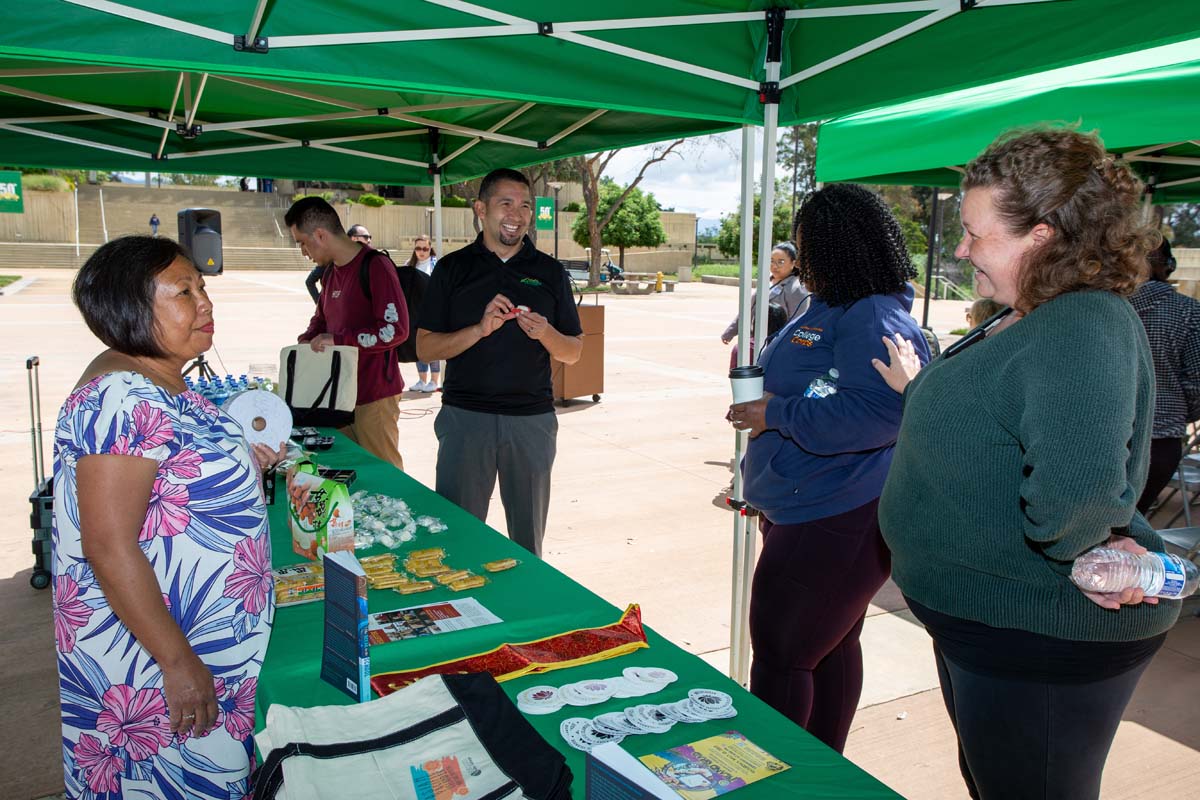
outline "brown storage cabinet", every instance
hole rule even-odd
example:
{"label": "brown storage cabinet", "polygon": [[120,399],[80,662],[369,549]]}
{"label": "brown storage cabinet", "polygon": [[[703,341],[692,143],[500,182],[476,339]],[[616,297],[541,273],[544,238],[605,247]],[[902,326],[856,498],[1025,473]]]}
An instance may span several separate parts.
{"label": "brown storage cabinet", "polygon": [[604,388],[604,305],[580,305],[578,309],[583,336],[583,345],[580,360],[574,364],[567,365],[557,361],[552,362],[554,399],[564,405],[572,398],[590,396],[597,403]]}

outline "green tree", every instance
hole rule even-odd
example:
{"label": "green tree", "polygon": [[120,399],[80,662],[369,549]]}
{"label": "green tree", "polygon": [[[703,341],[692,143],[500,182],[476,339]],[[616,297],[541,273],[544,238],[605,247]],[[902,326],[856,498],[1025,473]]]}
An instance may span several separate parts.
{"label": "green tree", "polygon": [[603,243],[603,231],[628,197],[642,180],[649,166],[664,160],[684,144],[685,139],[678,139],[671,142],[653,146],[648,157],[641,167],[636,177],[608,207],[604,213],[600,214],[601,192],[601,180],[605,170],[619,151],[615,150],[571,158],[572,166],[581,183],[585,202],[585,210],[580,218],[587,231],[586,246],[591,248],[591,260],[588,285],[593,288],[599,284],[601,250]]}
{"label": "green tree", "polygon": [[[601,231],[601,244],[619,248],[618,263],[623,269],[625,249],[631,247],[656,247],[666,242],[666,237],[657,203],[652,194],[647,194],[636,188],[627,192],[610,178],[606,177],[600,181],[600,197],[597,213],[599,217],[609,219]],[[574,241],[582,247],[592,247],[587,217],[581,214],[576,219],[571,231]],[[623,201],[612,215],[608,214],[610,207],[623,197]]]}
{"label": "green tree", "polygon": [[[722,217],[716,240],[720,252],[727,256],[736,257],[740,254],[741,240],[741,212],[740,211]],[[792,239],[790,204],[790,198],[777,192],[772,229],[772,244]],[[754,200],[754,218],[753,247],[754,257],[757,258],[761,201],[761,195],[756,193]]]}
{"label": "green tree", "polygon": [[1173,235],[1172,242],[1172,247],[1200,247],[1200,204],[1179,204],[1162,207],[1164,224],[1169,226]]}
{"label": "green tree", "polygon": [[193,175],[188,173],[178,172],[168,172],[163,174],[163,178],[178,186],[217,186],[217,175]]}
{"label": "green tree", "polygon": [[928,249],[928,242],[925,228],[917,221],[903,214],[899,208],[893,207],[892,212],[900,226],[905,243],[910,255],[915,256],[925,254]]}
{"label": "green tree", "polygon": [[790,176],[786,181],[784,191],[790,219],[794,219],[795,212],[806,197],[816,189],[815,168],[818,126],[817,122],[784,129],[778,143],[777,152],[777,164]]}

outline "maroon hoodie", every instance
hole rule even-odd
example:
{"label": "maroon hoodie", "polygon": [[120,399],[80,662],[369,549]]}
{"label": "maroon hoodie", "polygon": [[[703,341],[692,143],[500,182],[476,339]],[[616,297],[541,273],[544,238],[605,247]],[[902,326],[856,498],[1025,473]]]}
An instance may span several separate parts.
{"label": "maroon hoodie", "polygon": [[[332,334],[336,345],[356,346],[359,351],[357,404],[361,405],[402,393],[404,386],[394,351],[409,335],[409,322],[407,308],[393,262],[386,255],[363,246],[354,258],[345,265],[335,265],[326,271],[315,313],[299,341],[308,341],[322,333]],[[360,280],[360,264],[366,254],[371,254],[369,269],[370,299],[364,294]]]}

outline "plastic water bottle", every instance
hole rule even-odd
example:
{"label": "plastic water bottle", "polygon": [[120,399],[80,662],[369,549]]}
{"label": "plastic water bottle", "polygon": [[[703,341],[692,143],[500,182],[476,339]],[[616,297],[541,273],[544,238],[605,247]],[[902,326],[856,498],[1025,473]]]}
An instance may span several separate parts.
{"label": "plastic water bottle", "polygon": [[825,374],[813,380],[809,385],[804,392],[804,397],[821,399],[837,393],[837,380],[839,376],[839,371],[835,368],[830,368]]}
{"label": "plastic water bottle", "polygon": [[1106,593],[1119,592],[1127,588],[1141,588],[1146,596],[1180,599],[1195,593],[1200,582],[1200,569],[1191,561],[1172,554],[1152,552],[1139,555],[1111,548],[1100,547],[1084,553],[1075,560],[1071,574],[1072,582],[1085,591]]}

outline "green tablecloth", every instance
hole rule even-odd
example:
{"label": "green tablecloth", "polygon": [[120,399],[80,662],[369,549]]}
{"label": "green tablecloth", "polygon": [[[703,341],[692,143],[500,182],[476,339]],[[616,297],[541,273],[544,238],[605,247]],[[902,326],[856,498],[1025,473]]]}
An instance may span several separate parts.
{"label": "green tablecloth", "polygon": [[[621,611],[408,476],[339,436],[333,449],[317,456],[323,466],[356,469],[358,476],[352,490],[363,489],[405,499],[415,515],[428,514],[443,519],[449,530],[433,536],[423,531],[399,552],[438,545],[446,549],[448,565],[480,571],[481,563],[509,556],[523,561],[516,569],[490,575],[490,585],[458,594],[443,588],[406,597],[391,591],[371,591],[368,602],[372,613],[464,596],[472,596],[503,620],[502,624],[375,646],[371,648],[372,673],[414,668],[484,652],[504,643],[534,640],[574,629],[616,623]],[[761,798],[893,798],[897,795],[697,657],[673,645],[654,632],[646,619],[649,647],[629,655],[592,664],[508,681],[501,685],[513,699],[522,689],[541,684],[559,685],[588,678],[616,676],[627,666],[660,666],[674,671],[680,679],[649,699],[615,699],[585,708],[567,707],[558,713],[528,718],[545,740],[564,753],[575,778],[572,796],[582,799],[585,773],[584,754],[565,743],[558,731],[561,720],[573,716],[594,716],[642,702],[660,703],[680,699],[693,687],[713,688],[732,694],[738,714],[735,718],[698,724],[678,724],[666,734],[627,737],[621,745],[636,757],[735,729],[793,768],[737,791],[738,800]],[[271,640],[258,685],[256,730],[264,727],[266,710],[273,703],[304,707],[350,703],[350,697],[320,679],[324,605],[318,602],[277,609]],[[270,516],[275,567],[303,561],[292,551],[286,519],[286,493],[281,485]],[[358,555],[386,552],[381,546]]]}

